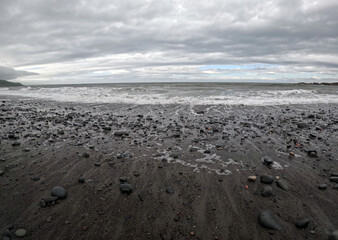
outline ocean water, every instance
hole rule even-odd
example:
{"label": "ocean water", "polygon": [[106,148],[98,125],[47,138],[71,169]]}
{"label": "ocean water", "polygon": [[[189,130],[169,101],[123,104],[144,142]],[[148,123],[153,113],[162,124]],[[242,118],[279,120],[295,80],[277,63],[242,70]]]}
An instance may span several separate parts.
{"label": "ocean water", "polygon": [[63,102],[90,103],[101,103],[148,104],[178,104],[201,105],[255,105],[262,106],[292,104],[338,103],[338,86],[310,85],[288,84],[269,84],[247,83],[147,83],[131,83],[129,84],[108,84],[78,85],[55,85],[0,88],[0,96],[16,96],[22,99],[32,99],[49,100]]}

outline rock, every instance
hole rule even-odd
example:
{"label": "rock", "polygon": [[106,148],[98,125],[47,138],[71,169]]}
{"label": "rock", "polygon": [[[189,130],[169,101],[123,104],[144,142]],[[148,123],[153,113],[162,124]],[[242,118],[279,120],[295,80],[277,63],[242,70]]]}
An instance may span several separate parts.
{"label": "rock", "polygon": [[295,223],[295,224],[297,228],[301,228],[303,229],[307,227],[309,225],[310,221],[310,220],[306,218],[304,219],[303,219]]}
{"label": "rock", "polygon": [[274,195],[274,194],[273,190],[271,186],[266,186],[268,185],[264,186],[262,191],[261,194],[263,197],[269,197]]}
{"label": "rock", "polygon": [[166,193],[170,194],[174,194],[175,191],[174,190],[172,187],[167,187],[166,189]]}
{"label": "rock", "polygon": [[98,166],[97,167],[101,166],[101,163],[99,162],[94,162],[94,166]]}
{"label": "rock", "polygon": [[248,181],[253,182],[256,180],[256,176],[249,176],[248,179]]}
{"label": "rock", "polygon": [[25,236],[27,232],[25,229],[17,229],[19,230],[15,231],[15,235],[20,238],[21,238]]}
{"label": "rock", "polygon": [[67,197],[67,190],[66,192],[65,188],[58,186],[57,186],[53,188],[51,192],[51,195],[57,197],[59,199],[63,199]]}
{"label": "rock", "polygon": [[277,182],[277,186],[286,191],[289,189],[288,185],[286,181],[282,179],[279,179]]}
{"label": "rock", "polygon": [[298,128],[303,129],[308,127],[309,126],[305,123],[301,122],[302,123],[298,123],[297,126]]}
{"label": "rock", "polygon": [[338,229],[334,231],[328,236],[328,238],[330,240],[338,240]]}
{"label": "rock", "polygon": [[317,151],[315,150],[308,150],[307,153],[308,156],[311,157],[317,157]]}
{"label": "rock", "polygon": [[329,176],[334,177],[338,177],[338,172],[334,173],[330,173],[332,174]]}
{"label": "rock", "polygon": [[124,193],[131,194],[133,190],[133,186],[131,184],[127,183],[124,183],[120,184],[120,189],[121,193]]}
{"label": "rock", "polygon": [[332,182],[334,182],[338,183],[338,177],[331,177],[328,179]]}
{"label": "rock", "polygon": [[327,188],[327,184],[321,184],[317,186],[319,187],[318,188],[321,190],[325,190]]}
{"label": "rock", "polygon": [[268,166],[272,165],[274,161],[272,160],[273,159],[268,156],[264,156],[262,159],[263,163],[264,164]]}
{"label": "rock", "polygon": [[85,179],[83,178],[79,178],[78,181],[80,183],[84,183],[85,181]]}
{"label": "rock", "polygon": [[120,183],[126,183],[128,180],[126,176],[123,176],[119,178]]}
{"label": "rock", "polygon": [[102,128],[104,131],[111,131],[111,127],[107,126]]}
{"label": "rock", "polygon": [[91,156],[87,153],[83,153],[82,156],[84,157],[88,157]]}
{"label": "rock", "polygon": [[274,180],[274,177],[270,175],[262,175],[260,178],[262,182],[268,184],[272,184]]}
{"label": "rock", "polygon": [[32,177],[31,180],[35,181],[39,181],[40,179],[40,177]]}
{"label": "rock", "polygon": [[19,142],[15,142],[11,145],[15,147],[16,146],[20,146],[22,144]]}
{"label": "rock", "polygon": [[1,177],[4,173],[4,171],[2,170],[0,170],[0,175]]}
{"label": "rock", "polygon": [[273,230],[280,230],[281,228],[277,222],[273,213],[269,210],[262,210],[259,216],[259,223],[264,227]]}

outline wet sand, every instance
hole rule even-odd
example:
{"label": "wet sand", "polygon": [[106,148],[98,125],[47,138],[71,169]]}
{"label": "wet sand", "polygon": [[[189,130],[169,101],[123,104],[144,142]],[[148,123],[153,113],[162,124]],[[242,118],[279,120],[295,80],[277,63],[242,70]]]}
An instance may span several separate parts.
{"label": "wet sand", "polygon": [[[337,201],[338,187],[334,177],[338,171],[338,105],[249,106],[126,105],[98,105],[34,101],[8,98],[0,102],[1,155],[0,160],[0,224],[2,237],[15,238],[15,232],[22,228],[27,230],[25,239],[325,239],[338,227]],[[258,222],[259,213],[267,209],[273,214],[280,230],[267,229]],[[51,190],[56,186],[63,186],[67,192],[67,197],[42,204],[40,199],[51,197]],[[120,186],[125,181],[133,186],[131,194],[121,193]],[[306,218],[311,221],[305,229],[296,228],[295,223]],[[266,184],[259,178],[263,175],[271,175],[274,183]],[[273,195],[265,197],[261,193],[268,185]],[[277,185],[278,179],[285,182],[288,189],[283,189]],[[270,165],[261,160],[266,156],[275,161]],[[248,180],[248,176],[257,176],[254,182]]]}

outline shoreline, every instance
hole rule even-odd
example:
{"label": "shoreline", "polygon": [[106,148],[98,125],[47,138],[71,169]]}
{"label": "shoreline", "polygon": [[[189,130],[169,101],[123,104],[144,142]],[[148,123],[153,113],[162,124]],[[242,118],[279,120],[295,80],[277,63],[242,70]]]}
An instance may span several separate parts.
{"label": "shoreline", "polygon": [[[28,230],[25,239],[213,239],[324,239],[338,227],[338,221],[335,211],[335,200],[338,196],[337,184],[330,181],[330,175],[337,172],[338,104],[330,104],[259,106],[213,106],[109,104],[85,104],[30,100],[23,101],[10,96],[1,103],[0,119],[2,136],[1,143],[2,159],[0,163],[1,177],[0,224],[2,233],[13,235],[19,227]],[[258,215],[263,209],[270,209],[274,214],[282,230],[268,230],[259,224]],[[67,191],[67,197],[56,201],[54,206],[40,207],[40,198],[49,197],[53,186],[63,186]],[[120,193],[121,176],[134,187],[130,195]],[[263,156],[270,156],[282,169],[265,166],[262,161]],[[303,230],[296,227],[294,223],[304,218],[311,219],[309,226]],[[259,178],[263,175],[273,175],[273,184],[263,184]],[[288,191],[277,186],[276,176],[288,183]],[[267,185],[272,187],[273,196],[263,197],[262,193]],[[258,177],[253,183],[248,181],[249,175]],[[309,151],[316,151],[317,157],[307,156]],[[318,189],[319,184],[327,184],[325,191]],[[16,141],[20,145],[12,146]]]}

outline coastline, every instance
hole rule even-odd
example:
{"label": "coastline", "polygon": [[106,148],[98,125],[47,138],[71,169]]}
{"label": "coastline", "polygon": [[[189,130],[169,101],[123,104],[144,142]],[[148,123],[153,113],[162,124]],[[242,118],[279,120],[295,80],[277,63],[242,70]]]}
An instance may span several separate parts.
{"label": "coastline", "polygon": [[[90,104],[63,103],[50,101],[26,100],[10,97],[1,102],[1,155],[0,169],[4,171],[1,177],[0,223],[2,233],[7,232],[13,235],[16,229],[25,228],[28,232],[25,239],[240,239],[323,239],[338,227],[338,221],[335,210],[338,195],[337,184],[329,181],[330,175],[337,172],[338,104],[260,106],[221,106]],[[258,214],[266,208],[274,212],[282,230],[267,230],[258,223]],[[50,196],[50,191],[55,186],[63,186],[68,192],[67,198],[56,202],[55,206],[40,207],[41,198]],[[265,185],[259,178],[266,174],[274,176],[273,196],[263,197],[261,193]],[[129,196],[120,192],[120,177],[127,177],[127,181],[134,186]],[[270,156],[282,169],[265,166],[261,161],[264,156]],[[303,218],[311,219],[309,226],[303,230],[295,227],[295,222]],[[276,176],[286,181],[290,189],[284,190],[276,185]],[[317,151],[317,157],[308,156],[308,150]],[[257,176],[256,182],[248,182],[248,176]],[[319,184],[327,184],[327,190],[318,189]],[[83,178],[85,183],[78,183],[79,178]],[[19,146],[11,146],[17,141]]]}

